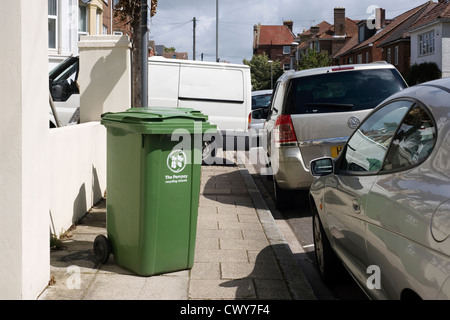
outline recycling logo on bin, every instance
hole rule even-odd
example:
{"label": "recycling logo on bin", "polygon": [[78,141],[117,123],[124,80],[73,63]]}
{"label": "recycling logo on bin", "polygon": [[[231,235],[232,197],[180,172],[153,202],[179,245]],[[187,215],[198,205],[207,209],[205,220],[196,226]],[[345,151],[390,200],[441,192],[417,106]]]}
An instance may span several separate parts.
{"label": "recycling logo on bin", "polygon": [[183,171],[186,166],[187,162],[187,156],[183,150],[174,150],[168,155],[167,160],[167,168],[175,174],[169,175],[165,175],[165,183],[178,183],[187,182],[188,175],[178,174]]}

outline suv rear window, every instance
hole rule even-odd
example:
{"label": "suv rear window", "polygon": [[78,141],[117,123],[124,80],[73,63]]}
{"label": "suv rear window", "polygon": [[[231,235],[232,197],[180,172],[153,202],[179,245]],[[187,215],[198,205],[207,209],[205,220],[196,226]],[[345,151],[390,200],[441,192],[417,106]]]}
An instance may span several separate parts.
{"label": "suv rear window", "polygon": [[392,94],[407,87],[396,69],[367,69],[365,70],[358,70],[335,72],[317,75],[294,78],[289,82],[289,91],[287,95],[285,114],[298,114],[319,113],[340,112],[361,110],[373,108]]}

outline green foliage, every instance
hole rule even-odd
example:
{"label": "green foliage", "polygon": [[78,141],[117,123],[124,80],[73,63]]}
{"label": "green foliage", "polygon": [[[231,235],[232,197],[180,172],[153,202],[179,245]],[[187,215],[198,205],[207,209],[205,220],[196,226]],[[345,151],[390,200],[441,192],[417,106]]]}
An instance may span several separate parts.
{"label": "green foliage", "polygon": [[424,63],[412,65],[410,74],[406,78],[408,85],[412,86],[421,83],[441,78],[442,74],[439,68],[436,63],[432,62],[424,62]]}
{"label": "green foliage", "polygon": [[299,70],[309,69],[314,68],[330,66],[331,64],[331,60],[327,52],[323,51],[319,53],[313,49],[309,49],[306,55],[303,56],[300,61],[298,67]]}
{"label": "green foliage", "polygon": [[[271,89],[271,77],[273,81],[273,85],[275,85],[276,81],[284,72],[281,66],[281,63],[278,59],[270,63],[268,57],[265,53],[261,55],[253,55],[251,60],[249,61],[245,59],[243,61],[244,64],[250,66],[251,74],[251,79],[252,87],[253,91],[260,90]],[[271,67],[272,69],[272,78],[271,75]]]}

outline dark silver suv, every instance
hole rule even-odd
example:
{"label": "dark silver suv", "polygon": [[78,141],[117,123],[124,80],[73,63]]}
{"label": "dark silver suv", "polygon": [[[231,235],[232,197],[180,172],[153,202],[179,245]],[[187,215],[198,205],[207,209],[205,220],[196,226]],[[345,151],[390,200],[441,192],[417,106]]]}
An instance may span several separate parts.
{"label": "dark silver suv", "polygon": [[277,207],[286,207],[291,205],[293,199],[292,190],[308,190],[314,178],[309,171],[309,164],[311,160],[325,156],[336,157],[352,132],[372,109],[392,94],[406,88],[407,84],[394,66],[386,63],[363,64],[326,67],[286,73],[278,79],[273,95],[268,118],[264,126],[267,136],[267,153],[270,161],[274,184],[274,188]]}

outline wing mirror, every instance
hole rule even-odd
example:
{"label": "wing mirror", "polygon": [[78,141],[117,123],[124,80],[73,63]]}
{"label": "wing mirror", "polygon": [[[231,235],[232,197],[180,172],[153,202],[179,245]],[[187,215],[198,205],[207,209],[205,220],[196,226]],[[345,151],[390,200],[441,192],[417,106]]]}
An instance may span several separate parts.
{"label": "wing mirror", "polygon": [[268,108],[260,108],[252,111],[252,118],[255,119],[267,119],[268,115]]}
{"label": "wing mirror", "polygon": [[323,176],[331,174],[334,172],[334,162],[332,158],[331,157],[327,157],[325,158],[321,158],[313,160],[310,163],[310,170],[311,174],[315,177]]}

